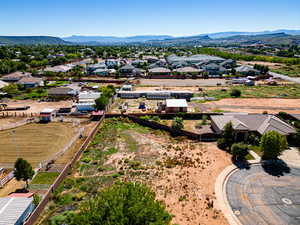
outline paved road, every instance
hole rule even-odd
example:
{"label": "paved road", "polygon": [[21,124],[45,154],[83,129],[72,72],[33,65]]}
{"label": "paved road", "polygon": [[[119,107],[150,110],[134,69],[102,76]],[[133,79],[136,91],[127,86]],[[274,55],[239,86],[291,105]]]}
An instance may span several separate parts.
{"label": "paved road", "polygon": [[[300,169],[290,168],[289,173],[287,169],[275,172],[268,167],[265,169],[260,165],[252,165],[249,170],[243,169],[239,170],[230,176],[226,186],[226,192],[228,201],[235,215],[236,215],[243,225],[300,225]],[[270,176],[271,170],[274,174]],[[280,174],[284,176],[274,176]]]}
{"label": "paved road", "polygon": [[269,74],[276,78],[278,78],[292,82],[300,84],[300,78],[293,78],[285,75],[272,72],[269,72]]}

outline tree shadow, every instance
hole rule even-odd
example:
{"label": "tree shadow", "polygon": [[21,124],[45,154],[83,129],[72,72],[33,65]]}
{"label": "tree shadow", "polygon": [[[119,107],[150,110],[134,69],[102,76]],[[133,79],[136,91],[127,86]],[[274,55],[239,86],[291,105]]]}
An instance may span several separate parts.
{"label": "tree shadow", "polygon": [[283,176],[286,174],[290,173],[291,170],[289,166],[283,161],[279,159],[275,160],[270,160],[262,162],[262,167],[267,174],[278,177]]}
{"label": "tree shadow", "polygon": [[236,158],[232,156],[231,159],[232,163],[238,168],[240,169],[244,169],[249,170],[250,168],[250,163],[245,159],[236,160]]}

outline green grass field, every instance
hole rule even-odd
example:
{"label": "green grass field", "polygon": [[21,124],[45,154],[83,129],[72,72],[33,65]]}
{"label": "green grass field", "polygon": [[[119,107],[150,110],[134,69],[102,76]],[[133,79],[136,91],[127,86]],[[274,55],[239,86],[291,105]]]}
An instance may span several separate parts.
{"label": "green grass field", "polygon": [[31,185],[36,184],[46,184],[51,185],[59,175],[59,173],[57,172],[42,172],[38,173],[30,183]]}

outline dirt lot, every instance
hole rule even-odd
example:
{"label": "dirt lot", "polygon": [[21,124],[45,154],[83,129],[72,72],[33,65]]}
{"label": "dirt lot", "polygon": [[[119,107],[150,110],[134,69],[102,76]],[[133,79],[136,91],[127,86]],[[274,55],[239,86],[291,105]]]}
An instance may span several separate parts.
{"label": "dirt lot", "polygon": [[62,107],[72,107],[73,102],[72,101],[68,101],[50,102],[40,102],[32,100],[19,100],[15,101],[11,100],[7,102],[5,102],[8,106],[9,107],[18,107],[29,106],[31,107],[27,110],[21,111],[7,111],[10,113],[15,113],[13,112],[21,113],[25,112],[26,113],[40,113],[43,109],[47,108],[58,109]]}
{"label": "dirt lot", "polygon": [[[165,202],[168,211],[174,216],[171,224],[188,225],[204,224],[209,225],[224,225],[228,223],[221,212],[214,207],[215,196],[214,195],[214,187],[215,179],[222,170],[231,163],[230,156],[225,152],[218,150],[215,143],[202,143],[181,138],[173,138],[164,132],[150,129],[125,120],[107,119],[88,149],[84,153],[81,160],[73,174],[69,179],[73,180],[80,179],[81,185],[87,187],[85,194],[85,199],[93,198],[93,193],[97,193],[99,189],[110,185],[117,180],[125,181],[140,182],[150,186],[157,196],[157,199]],[[47,224],[49,217],[57,215],[69,208],[77,207],[75,200],[64,205],[55,204],[55,202],[51,202],[49,208],[43,214],[44,217],[39,224]],[[56,196],[59,200],[62,196],[70,195],[70,197],[78,193],[82,193],[83,189],[78,190],[76,186],[67,186]]]}
{"label": "dirt lot", "polygon": [[238,112],[261,113],[265,111],[269,113],[277,113],[281,111],[292,113],[296,113],[296,114],[300,113],[300,103],[299,99],[290,99],[268,98],[258,98],[260,99],[254,98],[228,98],[217,101],[209,102],[202,104],[209,110],[215,110],[217,109],[227,111]]}
{"label": "dirt lot", "polygon": [[10,118],[0,118],[0,130],[5,129],[7,128],[5,127],[10,127],[15,124],[15,123],[20,122],[24,120],[24,118],[16,117],[12,117]]}
{"label": "dirt lot", "polygon": [[226,80],[224,79],[140,79],[140,85],[145,86],[155,86],[176,87],[184,87],[203,86],[216,86],[218,82],[219,83],[223,85],[225,85]]}
{"label": "dirt lot", "polygon": [[74,127],[72,123],[60,123],[38,124],[30,124],[15,128],[16,129],[5,130],[0,132],[0,164],[9,164],[13,165],[18,156],[23,158],[27,160],[35,167],[43,160],[47,160],[60,150],[67,145],[67,144],[79,129],[78,127]]}
{"label": "dirt lot", "polygon": [[239,61],[236,63],[244,65],[250,65],[254,66],[256,64],[268,66],[268,67],[273,69],[277,69],[283,66],[284,66],[284,64],[276,63],[269,62],[255,61]]}

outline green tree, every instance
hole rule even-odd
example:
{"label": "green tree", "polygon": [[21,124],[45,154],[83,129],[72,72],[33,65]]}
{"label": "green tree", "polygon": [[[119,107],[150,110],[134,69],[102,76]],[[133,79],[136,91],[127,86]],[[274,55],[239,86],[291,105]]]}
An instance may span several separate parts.
{"label": "green tree", "polygon": [[231,147],[231,153],[235,158],[237,160],[241,160],[245,158],[248,153],[249,150],[248,145],[241,143],[234,143]]}
{"label": "green tree", "polygon": [[274,131],[270,131],[266,133],[261,137],[260,146],[260,148],[263,153],[263,159],[276,159],[288,146],[287,140],[285,136],[278,133],[279,132]]}
{"label": "green tree", "polygon": [[240,97],[241,95],[241,91],[238,89],[233,89],[230,94],[232,97]]}
{"label": "green tree", "polygon": [[101,95],[100,97],[95,100],[95,106],[97,110],[105,110],[106,107],[109,101],[108,97],[104,96],[106,95]]}
{"label": "green tree", "polygon": [[113,225],[169,225],[172,218],[161,203],[155,199],[155,193],[151,191],[148,187],[138,183],[118,183],[99,192],[96,197],[86,202],[81,205],[79,213],[74,215],[70,214],[69,218],[64,219],[71,225],[85,225],[90,224]]}
{"label": "green tree", "polygon": [[34,174],[34,170],[33,170],[31,165],[25,160],[19,157],[15,163],[15,167],[14,174],[15,177],[18,181],[22,180],[26,182],[26,187],[28,187],[28,180],[32,178]]}
{"label": "green tree", "polygon": [[180,117],[175,117],[172,122],[172,128],[178,130],[180,130],[184,128],[184,126],[183,119]]}
{"label": "green tree", "polygon": [[228,147],[230,149],[231,147],[234,142],[234,131],[233,126],[231,122],[227,123],[224,127],[223,136],[226,147]]}

